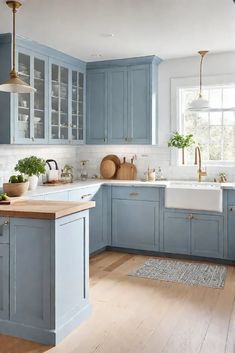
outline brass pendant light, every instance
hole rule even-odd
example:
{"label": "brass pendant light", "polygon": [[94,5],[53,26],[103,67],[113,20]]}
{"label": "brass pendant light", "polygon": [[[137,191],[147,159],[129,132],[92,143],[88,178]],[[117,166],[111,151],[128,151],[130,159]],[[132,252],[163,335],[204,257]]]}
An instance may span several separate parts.
{"label": "brass pendant light", "polygon": [[12,56],[13,64],[12,69],[10,73],[10,79],[1,84],[0,85],[0,91],[12,93],[29,93],[34,92],[37,90],[36,89],[32,87],[19,78],[19,76],[16,70],[16,20],[15,20],[17,9],[19,9],[22,5],[20,1],[8,0],[10,1],[6,1],[7,6],[11,9],[12,9],[13,17],[13,51]]}
{"label": "brass pendant light", "polygon": [[200,78],[199,91],[199,95],[197,99],[193,100],[190,104],[188,108],[188,110],[193,111],[204,111],[210,109],[209,106],[209,101],[202,97],[202,68],[203,60],[208,51],[200,51],[197,53],[201,56],[200,65]]}

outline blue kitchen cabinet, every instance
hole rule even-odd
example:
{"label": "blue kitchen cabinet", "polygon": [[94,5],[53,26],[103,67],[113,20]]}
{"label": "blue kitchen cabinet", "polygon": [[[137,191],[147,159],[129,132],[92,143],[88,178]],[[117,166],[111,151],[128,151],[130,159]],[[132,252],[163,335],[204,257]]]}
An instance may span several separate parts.
{"label": "blue kitchen cabinet", "polygon": [[151,116],[152,112],[151,107],[152,100],[150,94],[150,65],[137,65],[132,67],[128,67],[128,110],[129,114],[128,119],[128,143],[143,144],[151,144],[151,138],[152,140],[151,131]]}
{"label": "blue kitchen cabinet", "polygon": [[235,206],[230,205],[229,207],[228,205],[227,220],[227,226],[228,224],[227,233],[227,252],[226,257],[231,260],[235,260]]}
{"label": "blue kitchen cabinet", "polygon": [[169,253],[182,254],[190,254],[190,217],[188,214],[179,212],[164,212],[163,237],[163,247],[161,251]]}
{"label": "blue kitchen cabinet", "polygon": [[51,322],[51,310],[50,305],[51,287],[51,278],[50,274],[51,268],[51,244],[50,221],[11,218],[10,247],[10,320],[16,322],[21,322],[22,324],[45,328],[50,328]]}
{"label": "blue kitchen cabinet", "polygon": [[223,258],[223,217],[215,215],[208,215],[194,214],[191,223],[191,254],[193,255],[206,257],[217,258]]}
{"label": "blue kitchen cabinet", "polygon": [[[3,92],[0,92],[0,99],[1,111],[0,116],[2,125],[0,132],[0,144],[46,144],[50,143],[65,144],[79,144],[84,141],[83,130],[84,130],[85,94],[85,83],[86,63],[62,53],[58,51],[35,42],[17,36],[16,43],[17,67],[20,78],[30,85],[35,87],[37,92],[28,94],[20,94],[16,95]],[[0,82],[4,82],[8,78],[12,63],[11,53],[12,41],[12,35],[8,33],[0,35],[0,53],[1,59],[0,78]],[[56,78],[54,64],[58,64],[58,75]]]}
{"label": "blue kitchen cabinet", "polygon": [[108,186],[103,186],[97,185],[95,186],[85,187],[69,191],[69,201],[95,201],[96,205],[94,206],[96,207],[89,210],[89,250],[90,254],[98,251],[104,248],[108,245],[108,234],[107,230],[108,214],[110,211],[108,208],[108,201],[110,189]]}
{"label": "blue kitchen cabinet", "polygon": [[147,57],[88,63],[87,66],[87,144],[146,144],[157,143],[157,69],[160,59],[154,56]]}
{"label": "blue kitchen cabinet", "polygon": [[9,245],[7,244],[1,244],[0,242],[0,319],[9,319]]}
{"label": "blue kitchen cabinet", "polygon": [[91,254],[106,247],[108,242],[107,237],[107,188],[103,187],[96,192],[92,199],[96,204],[95,208],[91,209],[89,213],[89,242],[90,240],[89,248]]}
{"label": "blue kitchen cabinet", "polygon": [[127,199],[112,199],[112,246],[117,247],[141,250],[159,250],[159,202],[154,202],[141,200]]}
{"label": "blue kitchen cabinet", "polygon": [[121,67],[119,68],[113,69],[108,72],[108,144],[124,144],[128,142],[128,117],[127,94],[127,67]]}
{"label": "blue kitchen cabinet", "polygon": [[87,109],[86,107],[87,114],[86,127],[87,137],[86,142],[89,144],[103,144],[107,143],[107,130],[108,128],[107,123],[108,119],[107,104],[107,99],[108,89],[107,84],[108,80],[107,71],[105,70],[93,70],[87,72]]}
{"label": "blue kitchen cabinet", "polygon": [[223,258],[223,216],[210,214],[189,213],[185,211],[174,212],[170,211],[165,211],[164,214],[163,239],[163,247],[162,251],[170,253],[183,254],[212,258]]}

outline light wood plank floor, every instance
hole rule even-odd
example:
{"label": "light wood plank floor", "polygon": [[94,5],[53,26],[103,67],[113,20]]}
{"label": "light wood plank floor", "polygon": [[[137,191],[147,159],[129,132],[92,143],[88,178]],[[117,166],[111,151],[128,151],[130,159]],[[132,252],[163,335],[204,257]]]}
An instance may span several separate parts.
{"label": "light wood plank floor", "polygon": [[235,353],[235,267],[230,266],[228,271],[225,289],[212,289],[205,287],[188,286],[181,284],[131,277],[126,275],[132,270],[142,263],[148,257],[144,256],[110,252],[105,252],[91,258],[90,275],[91,299],[93,310],[91,317],[79,327],[57,347],[49,347],[11,337],[0,335],[0,353],[135,353]]}

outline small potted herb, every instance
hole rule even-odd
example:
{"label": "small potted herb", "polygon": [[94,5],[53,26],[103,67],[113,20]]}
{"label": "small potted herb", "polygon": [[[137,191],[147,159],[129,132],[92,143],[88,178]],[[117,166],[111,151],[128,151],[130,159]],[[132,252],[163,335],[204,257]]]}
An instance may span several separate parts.
{"label": "small potted herb", "polygon": [[173,133],[173,134],[168,142],[168,147],[174,147],[180,149],[182,149],[182,163],[184,166],[185,162],[185,148],[187,148],[193,145],[195,142],[193,138],[193,135],[191,134],[186,135],[180,134],[177,132]]}
{"label": "small potted herb", "polygon": [[23,174],[28,176],[29,185],[29,189],[32,190],[36,189],[36,188],[38,184],[38,179],[39,175],[44,174],[46,170],[45,168],[46,162],[42,159],[35,156],[31,156],[23,159],[19,160],[15,168],[15,171],[18,171]]}

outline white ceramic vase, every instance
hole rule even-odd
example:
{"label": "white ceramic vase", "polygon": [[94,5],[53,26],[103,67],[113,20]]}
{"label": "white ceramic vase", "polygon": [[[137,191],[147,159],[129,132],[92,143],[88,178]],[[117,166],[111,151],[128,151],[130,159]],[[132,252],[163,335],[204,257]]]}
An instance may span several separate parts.
{"label": "white ceramic vase", "polygon": [[35,190],[37,187],[39,178],[37,177],[39,176],[34,175],[33,176],[29,176],[28,178],[29,184],[29,190]]}

